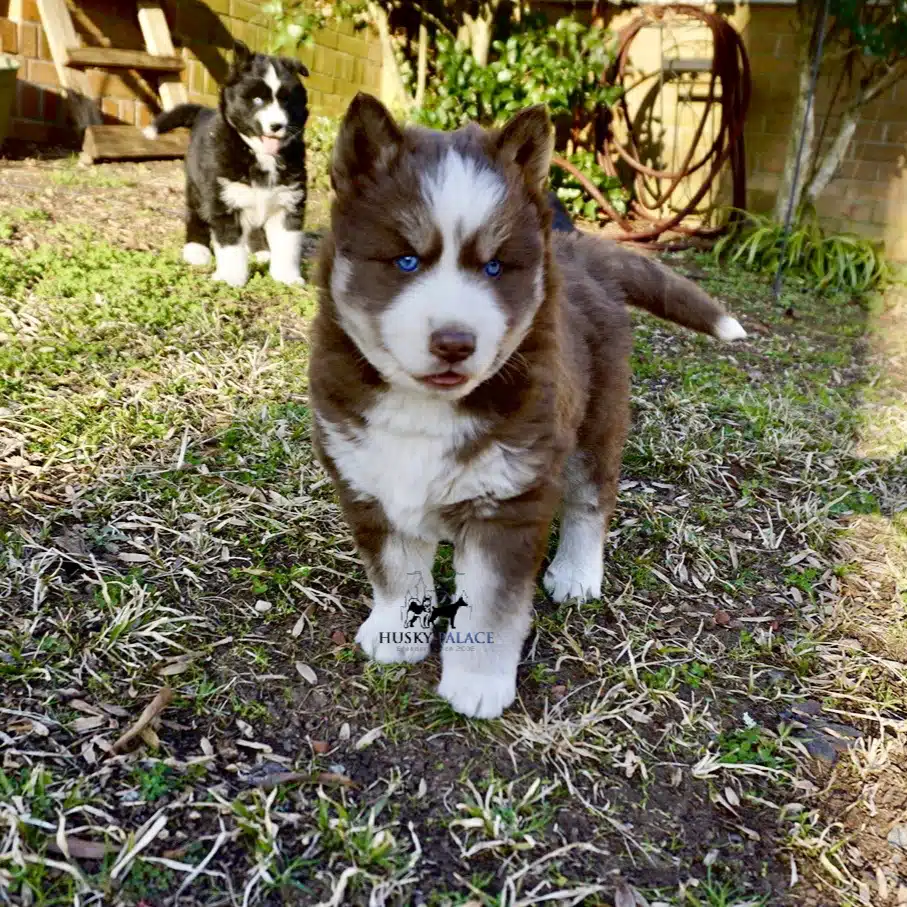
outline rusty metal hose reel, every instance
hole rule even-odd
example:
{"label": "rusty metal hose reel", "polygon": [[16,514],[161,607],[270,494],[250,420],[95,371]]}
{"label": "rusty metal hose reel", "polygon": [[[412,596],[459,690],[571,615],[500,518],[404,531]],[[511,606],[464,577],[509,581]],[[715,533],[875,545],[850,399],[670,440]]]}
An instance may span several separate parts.
{"label": "rusty metal hose reel", "polygon": [[[585,173],[561,156],[554,156],[554,163],[574,176],[607,216],[625,231],[613,238],[624,241],[654,241],[667,231],[696,236],[715,235],[724,228],[688,227],[683,222],[696,211],[699,204],[717,181],[725,165],[729,164],[731,179],[731,203],[734,209],[744,209],[746,204],[745,159],[743,128],[751,94],[751,81],[749,61],[740,34],[721,16],[689,5],[676,5],[664,7],[651,7],[619,33],[617,55],[612,70],[604,76],[609,82],[626,87],[629,76],[629,53],[634,40],[645,27],[671,16],[704,24],[711,32],[713,49],[707,94],[694,137],[680,169],[662,170],[645,163],[642,142],[630,113],[625,90],[613,112],[625,125],[627,137],[626,143],[619,143],[610,127],[606,139],[596,151],[598,163],[609,176],[618,176],[618,161],[622,161],[632,174],[637,197],[630,205],[630,216],[619,214]],[[703,181],[691,198],[666,217],[640,203],[644,179],[656,180],[663,186],[654,202],[659,207],[668,206],[685,179],[705,169]],[[700,138],[714,107],[719,110],[719,123],[716,136],[709,147],[697,160],[692,160]]]}

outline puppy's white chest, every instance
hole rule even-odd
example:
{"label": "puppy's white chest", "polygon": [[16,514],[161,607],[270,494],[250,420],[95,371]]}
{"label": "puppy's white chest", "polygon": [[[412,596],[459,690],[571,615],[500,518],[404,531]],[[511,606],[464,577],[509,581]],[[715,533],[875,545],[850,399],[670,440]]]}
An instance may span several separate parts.
{"label": "puppy's white chest", "polygon": [[221,179],[221,197],[225,205],[232,210],[238,211],[243,222],[248,227],[261,227],[274,215],[280,212],[294,210],[302,197],[303,191],[295,186],[253,186],[246,183]]}
{"label": "puppy's white chest", "polygon": [[445,530],[440,512],[445,507],[467,501],[475,501],[493,511],[495,502],[520,494],[536,477],[533,458],[525,452],[499,443],[491,443],[477,456],[462,462],[457,459],[457,451],[468,441],[478,435],[480,427],[473,418],[460,416],[445,402],[390,393],[368,413],[366,427],[350,432],[323,422],[326,448],[344,479],[361,496],[379,501],[388,519],[398,530],[417,537],[437,538]]}

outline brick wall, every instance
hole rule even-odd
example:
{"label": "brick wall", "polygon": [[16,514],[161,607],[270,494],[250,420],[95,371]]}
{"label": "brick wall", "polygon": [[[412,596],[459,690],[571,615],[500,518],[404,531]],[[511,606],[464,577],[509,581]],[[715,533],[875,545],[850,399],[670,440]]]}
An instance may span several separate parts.
{"label": "brick wall", "polygon": [[[907,260],[907,81],[897,85],[865,109],[841,170],[817,202],[817,211],[825,225],[831,230],[853,232],[884,241],[890,257]],[[770,209],[778,186],[790,131],[796,81],[796,47],[793,31],[794,12],[791,8],[753,7],[743,30],[753,70],[754,92],[747,133],[750,206],[758,210]],[[832,88],[827,80],[821,80],[817,94],[817,111],[824,115]],[[829,132],[833,135],[838,121],[831,119]]]}
{"label": "brick wall", "polygon": [[[261,12],[262,0],[163,0],[174,43],[187,64],[182,76],[192,102],[216,105],[218,84],[226,73],[232,40],[239,37],[256,50],[267,50],[268,26]],[[21,63],[10,136],[37,142],[69,142],[76,141],[34,0],[0,0],[0,51],[16,56]],[[344,24],[317,34],[315,48],[304,48],[298,54],[312,73],[305,81],[314,113],[339,114],[358,89],[378,92],[380,85],[380,48],[366,32],[356,32],[351,25]],[[146,125],[158,108],[155,75],[124,71],[87,70],[91,97],[99,105],[106,123]],[[70,0],[73,21],[84,45],[143,49],[136,13],[136,4],[127,0]]]}
{"label": "brick wall", "polygon": [[[830,230],[856,233],[885,242],[887,252],[894,259],[907,260],[907,81],[891,89],[865,111],[842,168],[816,205],[823,224]],[[744,38],[752,70],[752,100],[745,130],[749,208],[758,211],[771,210],[780,179],[792,123],[792,115],[797,79],[797,49],[794,29],[796,12],[791,6],[739,5],[727,16]],[[678,88],[666,85],[658,115],[664,162],[683,160],[692,132],[692,112],[678,104]],[[704,56],[710,55],[708,34],[701,29],[685,29],[682,53],[671,53],[671,42],[678,38],[677,33],[666,38],[655,28],[644,31],[634,44],[632,59],[645,73],[659,67],[662,55],[697,56],[696,45],[700,42]],[[817,110],[824,115],[831,87],[826,80],[819,83]],[[633,9],[616,14],[609,24],[616,31],[639,14]],[[727,186],[722,186],[712,200],[720,203],[727,200]],[[836,120],[831,120],[829,133],[833,135]]]}

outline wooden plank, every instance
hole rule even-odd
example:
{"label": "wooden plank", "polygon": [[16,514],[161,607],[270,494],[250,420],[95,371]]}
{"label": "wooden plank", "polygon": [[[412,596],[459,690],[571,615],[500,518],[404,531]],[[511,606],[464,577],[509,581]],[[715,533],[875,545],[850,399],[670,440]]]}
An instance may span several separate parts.
{"label": "wooden plank", "polygon": [[155,71],[180,72],[184,69],[183,60],[177,56],[159,56],[143,51],[118,49],[102,47],[77,47],[67,49],[67,65],[80,68],[89,67],[112,69],[116,68]]}
{"label": "wooden plank", "polygon": [[188,146],[189,131],[185,129],[174,130],[153,140],[146,139],[141,131],[132,126],[118,125],[99,126],[93,125],[86,128],[82,152],[83,159],[93,163],[103,160],[132,160],[178,158],[184,157]]}
{"label": "wooden plank", "polygon": [[75,29],[68,9],[64,0],[37,0],[38,10],[60,83],[65,92],[77,126],[82,128],[102,121],[101,112],[92,99],[86,75],[67,66],[67,52],[69,48],[79,47],[81,43]]}
{"label": "wooden plank", "polygon": [[[157,0],[138,0],[138,19],[147,50],[154,55],[175,56],[176,53],[164,12]],[[186,87],[176,75],[162,75],[159,81],[159,91],[164,110],[169,110],[180,104],[188,102],[188,95]]]}

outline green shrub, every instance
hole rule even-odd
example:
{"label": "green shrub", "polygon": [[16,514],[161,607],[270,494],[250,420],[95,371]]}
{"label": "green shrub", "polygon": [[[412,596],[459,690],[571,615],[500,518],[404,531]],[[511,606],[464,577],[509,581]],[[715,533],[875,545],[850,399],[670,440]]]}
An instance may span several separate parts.
{"label": "green shrub", "polygon": [[[546,104],[553,118],[566,123],[570,138],[561,141],[563,154],[587,175],[618,210],[625,210],[626,194],[617,179],[606,175],[598,164],[589,143],[594,142],[595,117],[603,109],[609,107],[619,98],[620,88],[605,83],[604,76],[613,58],[613,36],[601,27],[584,25],[571,18],[564,18],[551,26],[538,19],[530,20],[505,40],[492,43],[493,60],[483,67],[476,62],[468,48],[446,35],[437,36],[433,76],[428,82],[424,106],[414,113],[417,121],[430,127],[449,131],[474,120],[485,125],[499,125],[519,110],[535,104]],[[554,167],[551,185],[574,216],[595,218],[599,206],[587,196],[579,183],[566,172]]]}
{"label": "green shrub", "polygon": [[853,234],[825,234],[814,214],[808,214],[792,227],[785,247],[784,242],[784,227],[767,216],[744,213],[744,217],[725,234],[714,247],[713,253],[718,260],[724,257],[751,270],[768,274],[774,274],[783,258],[785,268],[790,274],[804,278],[818,287],[861,293],[870,290],[891,276],[880,244]]}
{"label": "green shrub", "polygon": [[307,161],[308,180],[309,190],[328,190],[330,186],[329,164],[334,142],[338,131],[339,121],[327,116],[313,116],[307,121],[305,133]]}
{"label": "green shrub", "polygon": [[609,106],[619,98],[619,89],[603,83],[603,76],[612,59],[612,38],[609,32],[594,26],[586,26],[570,18],[563,18],[551,27],[535,21],[515,32],[507,40],[492,42],[494,58],[485,68],[476,63],[469,50],[448,35],[439,35],[436,43],[435,78],[429,83],[425,106],[416,114],[423,124],[440,129],[453,129],[473,119],[489,125],[501,122],[520,109],[535,104],[546,104],[552,116],[584,114],[590,118],[601,106]]}
{"label": "green shrub", "polygon": [[324,3],[312,3],[307,0],[269,0],[260,9],[268,24],[270,33],[270,48],[272,52],[291,54],[302,46],[310,47],[314,44],[313,33],[325,26],[333,13],[332,5]]}

